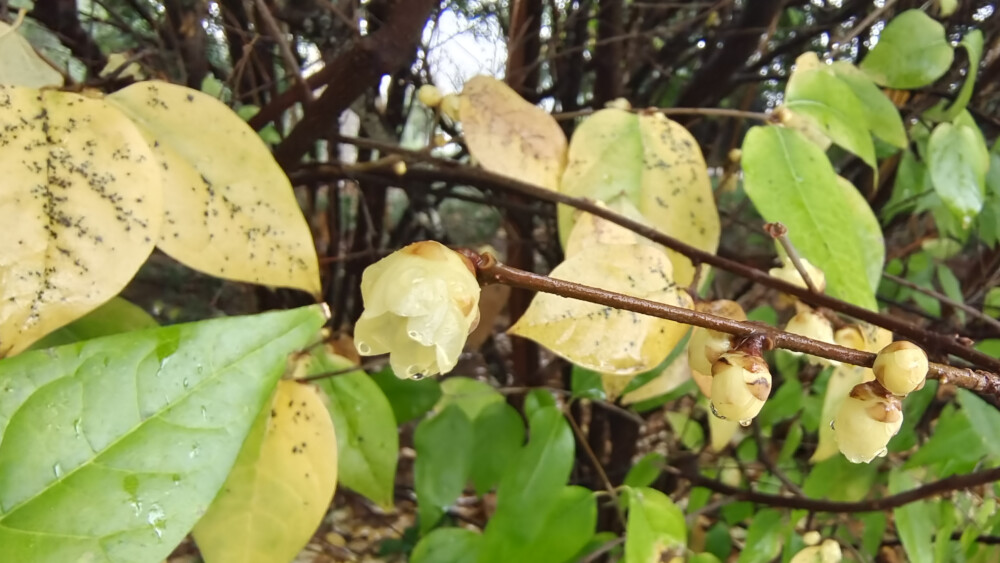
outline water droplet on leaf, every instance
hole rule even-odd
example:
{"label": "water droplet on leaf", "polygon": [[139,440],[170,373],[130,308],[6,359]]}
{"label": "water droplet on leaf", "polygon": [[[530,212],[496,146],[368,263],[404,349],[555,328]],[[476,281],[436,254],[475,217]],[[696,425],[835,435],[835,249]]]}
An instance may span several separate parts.
{"label": "water droplet on leaf", "polygon": [[54,474],[56,478],[61,478],[63,474],[63,471],[61,466],[59,463],[55,463],[52,468]]}
{"label": "water droplet on leaf", "polygon": [[743,419],[739,421],[740,426],[745,427],[749,427],[752,423],[752,419]]}

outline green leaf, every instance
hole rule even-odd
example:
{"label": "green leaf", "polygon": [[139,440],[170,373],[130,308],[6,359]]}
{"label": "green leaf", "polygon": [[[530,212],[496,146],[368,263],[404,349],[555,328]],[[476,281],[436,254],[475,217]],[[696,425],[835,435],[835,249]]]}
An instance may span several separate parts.
{"label": "green leaf", "polygon": [[652,452],[643,456],[639,461],[634,464],[628,472],[623,482],[624,485],[630,487],[646,487],[651,485],[659,476],[666,465],[666,457],[662,454],[656,452]]}
{"label": "green leaf", "polygon": [[646,563],[660,560],[660,555],[664,550],[685,546],[687,541],[687,531],[683,513],[665,494],[657,490],[645,487],[635,488],[629,487],[625,491],[628,501],[628,519],[626,527],[625,556],[625,563]]}
{"label": "green leaf", "polygon": [[871,167],[876,168],[874,145],[868,132],[867,121],[862,104],[849,86],[824,66],[816,68],[793,72],[786,88],[784,106],[794,112],[810,119],[836,144],[856,155]]}
{"label": "green leaf", "polygon": [[905,469],[924,467],[929,467],[940,477],[971,469],[988,453],[983,440],[976,428],[971,424],[966,409],[955,409],[950,405],[941,412],[931,438],[920,447],[904,464]]}
{"label": "green leaf", "polygon": [[937,125],[931,135],[928,146],[928,168],[934,189],[951,212],[962,221],[966,229],[982,208],[985,196],[985,179],[988,165],[977,156],[986,149],[975,129],[966,125],[953,125],[949,123],[942,123]]}
{"label": "green leaf", "polygon": [[[933,516],[932,503],[925,501],[916,501],[893,510],[897,533],[911,563],[932,563],[933,559],[932,541],[935,531]],[[889,475],[889,494],[896,494],[918,487],[918,482],[911,474],[900,469],[893,469]]]}
{"label": "green leaf", "polygon": [[860,306],[876,310],[874,291],[866,276],[858,276],[859,267],[869,272],[871,258],[863,248],[859,231],[863,229],[856,209],[845,198],[834,171],[825,154],[796,131],[775,126],[757,126],[749,131],[743,143],[743,163],[746,193],[766,221],[781,221],[788,227],[790,239],[802,255],[825,272],[829,294]]}
{"label": "green leaf", "polygon": [[817,498],[826,498],[832,500],[850,502],[859,501],[868,495],[877,475],[878,464],[854,464],[850,462],[842,455],[837,455],[813,466],[803,485],[803,491],[806,496]]}
{"label": "green leaf", "polygon": [[984,46],[984,40],[982,31],[975,29],[965,35],[959,45],[966,50],[968,61],[968,69],[965,80],[954,102],[945,109],[947,102],[943,101],[933,108],[925,113],[928,118],[943,121],[949,121],[958,116],[966,107],[972,96]]}
{"label": "green leaf", "polygon": [[508,560],[523,563],[569,563],[575,561],[572,557],[585,547],[594,532],[597,521],[597,503],[593,492],[583,487],[575,486],[566,486],[561,489],[558,499],[542,531],[533,543],[525,545]]}
{"label": "green leaf", "polygon": [[843,198],[852,214],[852,225],[855,230],[860,243],[866,277],[873,291],[877,289],[882,278],[883,268],[886,254],[884,237],[877,218],[868,202],[858,189],[850,181],[838,175],[837,179]]}
{"label": "green leaf", "polygon": [[150,328],[157,327],[158,323],[143,309],[120,297],[115,297],[91,312],[66,326],[52,332],[33,344],[29,349],[36,350],[84,341],[95,338]]}
{"label": "green leaf", "polygon": [[549,407],[553,407],[557,406],[555,396],[547,390],[543,389],[533,389],[526,395],[523,408],[526,417],[529,419],[533,416],[535,412],[542,408]]}
{"label": "green leaf", "polygon": [[63,76],[39,55],[18,29],[0,21],[0,84],[31,87],[32,88],[55,87],[62,87],[64,83]]}
{"label": "green leaf", "polygon": [[958,400],[971,425],[982,441],[983,445],[993,458],[1000,459],[1000,412],[973,392],[963,389],[958,389]]}
{"label": "green leaf", "polygon": [[897,148],[907,148],[908,140],[903,122],[899,112],[890,100],[867,75],[852,64],[844,61],[839,61],[832,64],[833,73],[849,87],[860,102],[862,111],[865,116],[868,129],[877,137]]}
{"label": "green leaf", "polygon": [[680,412],[668,411],[665,416],[671,427],[681,443],[686,449],[694,451],[699,451],[702,447],[705,441],[704,431],[700,424],[693,420],[686,414]]}
{"label": "green leaf", "polygon": [[439,410],[453,404],[462,408],[469,420],[474,420],[488,405],[504,401],[503,396],[495,389],[487,383],[467,377],[452,377],[441,381],[441,390],[443,394],[437,406]]}
{"label": "green leaf", "polygon": [[862,537],[862,548],[864,552],[873,557],[876,555],[882,543],[887,521],[886,512],[861,513],[857,517],[864,531]]}
{"label": "green leaf", "polygon": [[726,561],[732,551],[732,539],[729,527],[723,522],[718,522],[708,530],[705,539],[705,550],[721,560]]}
{"label": "green leaf", "polygon": [[[396,423],[391,406],[378,385],[364,371],[359,370],[348,373],[316,380],[315,384],[325,393],[329,400],[327,404],[337,434],[339,482],[386,508],[393,506],[395,479],[399,444]],[[312,352],[310,373],[328,373],[350,368],[354,362],[320,348]]]}
{"label": "green leaf", "polygon": [[783,530],[782,521],[782,513],[774,509],[765,509],[757,512],[747,530],[746,545],[738,560],[739,563],[766,563],[777,557],[781,550]]}
{"label": "green leaf", "polygon": [[606,394],[602,382],[600,373],[574,365],[571,374],[571,390],[574,398],[584,398],[594,400],[606,400]]}
{"label": "green leaf", "polygon": [[458,405],[449,405],[435,415],[424,420],[417,426],[414,435],[414,444],[417,456],[414,465],[414,481],[419,510],[421,531],[425,533],[431,529],[462,492],[468,479],[473,438],[472,426],[465,412]]}
{"label": "green leaf", "polygon": [[505,563],[512,560],[508,555],[519,551],[522,546],[533,542],[539,537],[560,497],[562,489],[569,477],[574,461],[574,438],[571,430],[558,407],[544,407],[537,410],[529,420],[529,441],[508,468],[502,479],[497,491],[497,510],[487,525],[484,535],[485,545],[480,563],[501,562]]}
{"label": "green leaf", "polygon": [[374,382],[379,386],[391,405],[395,420],[400,425],[423,416],[437,404],[442,395],[440,384],[435,378],[426,378],[421,380],[403,379],[396,377],[391,368],[387,367],[381,371],[371,376]]}
{"label": "green leaf", "polygon": [[162,561],[183,538],[207,508],[225,480],[255,417],[268,399],[285,367],[289,353],[313,340],[325,319],[319,306],[253,316],[226,318],[117,335],[42,351],[27,352],[0,363],[0,464],[0,561],[62,562],[76,561],[132,563]]}
{"label": "green leaf", "polygon": [[478,558],[483,538],[480,534],[463,528],[440,528],[433,531],[421,539],[414,549],[408,560],[412,563],[476,563]]}
{"label": "green leaf", "polygon": [[877,83],[883,86],[899,89],[913,89],[925,86],[940,78],[952,64],[954,52],[947,40],[943,26],[918,9],[911,9],[898,15],[888,23],[878,38],[878,42],[861,63],[860,67]]}
{"label": "green leaf", "polygon": [[525,436],[524,424],[520,414],[507,402],[491,403],[482,410],[473,422],[473,431],[474,439],[470,472],[470,477],[479,496],[489,491],[499,480],[523,444]]}

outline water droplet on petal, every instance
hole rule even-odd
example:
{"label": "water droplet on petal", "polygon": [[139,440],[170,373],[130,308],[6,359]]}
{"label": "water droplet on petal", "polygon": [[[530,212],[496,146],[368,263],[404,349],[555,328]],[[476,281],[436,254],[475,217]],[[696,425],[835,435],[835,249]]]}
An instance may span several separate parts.
{"label": "water droplet on petal", "polygon": [[415,331],[412,330],[407,332],[410,339],[417,340],[419,337],[419,333]]}
{"label": "water droplet on petal", "polygon": [[74,427],[75,437],[80,438],[82,434],[82,419],[77,418],[74,422]]}
{"label": "water droplet on petal", "polygon": [[886,457],[888,453],[888,449],[884,447],[876,453],[876,457]]}
{"label": "water droplet on petal", "polygon": [[835,421],[833,420],[831,420],[829,424],[829,427],[834,430],[835,430]]}
{"label": "water droplet on petal", "polygon": [[201,409],[201,413],[204,420],[207,420],[207,408],[203,405],[202,404],[200,411]]}
{"label": "water droplet on petal", "polygon": [[63,474],[63,471],[61,466],[59,463],[55,463],[52,468],[54,475],[57,478],[61,478]]}
{"label": "water droplet on petal", "polygon": [[193,444],[189,453],[189,458],[193,459],[194,458],[198,456],[200,452],[200,448],[198,444],[196,443],[194,444]]}
{"label": "water droplet on petal", "polygon": [[739,421],[740,426],[745,427],[749,427],[752,423],[752,418],[747,418],[749,419],[743,419]]}
{"label": "water droplet on petal", "polygon": [[726,418],[720,414],[718,412],[714,404],[715,403],[710,403],[710,409],[713,415],[720,419],[725,420],[726,420]]}
{"label": "water droplet on petal", "polygon": [[187,389],[190,387],[190,383],[188,379],[186,378],[184,378],[182,382],[183,387],[186,389]]}
{"label": "water droplet on petal", "polygon": [[361,355],[369,355],[371,352],[371,347],[367,343],[358,341],[357,344],[357,349]]}

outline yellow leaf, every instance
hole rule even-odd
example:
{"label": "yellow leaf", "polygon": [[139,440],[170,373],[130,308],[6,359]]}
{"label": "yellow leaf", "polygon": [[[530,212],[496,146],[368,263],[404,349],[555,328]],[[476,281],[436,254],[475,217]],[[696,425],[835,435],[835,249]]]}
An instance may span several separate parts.
{"label": "yellow leaf", "polygon": [[621,401],[623,405],[628,405],[663,395],[676,389],[688,380],[690,375],[690,366],[688,361],[687,354],[679,354],[659,375],[640,387],[626,394]]}
{"label": "yellow leaf", "polygon": [[106,98],[133,119],[145,133],[164,172],[163,186],[166,204],[164,223],[158,247],[179,261],[193,268],[218,277],[267,285],[296,288],[318,295],[320,290],[317,258],[310,230],[299,207],[290,183],[264,142],[239,116],[213,97],[185,87],[159,82],[140,82],[112,94]]}
{"label": "yellow leaf", "polygon": [[[524,314],[508,333],[534,340],[577,365],[605,374],[632,375],[654,368],[663,361],[688,329],[687,325],[550,294],[539,293]],[[555,278],[572,281],[632,296],[688,308],[692,307],[691,298],[673,282],[670,262],[666,255],[654,246],[637,244],[633,245],[595,245],[582,249],[555,268],[550,275]]]}
{"label": "yellow leaf", "polygon": [[464,137],[469,150],[485,169],[529,183],[556,190],[566,162],[567,143],[564,133],[556,121],[544,110],[527,102],[505,84],[489,76],[477,76],[466,82],[460,98],[460,113]]}
{"label": "yellow leaf", "polygon": [[[720,234],[720,224],[705,161],[695,139],[686,129],[659,113],[635,114],[618,109],[606,109],[597,112],[582,123],[574,134],[569,149],[569,163],[563,176],[561,190],[568,195],[595,199],[612,205],[621,198],[626,199],[636,207],[646,222],[658,230],[707,252],[716,252]],[[694,269],[689,259],[679,254],[668,251],[677,283],[686,287],[693,279]],[[561,239],[565,246],[576,217],[573,208],[559,206],[559,227]]]}
{"label": "yellow leaf", "polygon": [[16,31],[16,28],[0,21],[0,84],[39,88],[47,86],[61,87],[64,83],[63,76],[38,55],[28,41]]}
{"label": "yellow leaf", "polygon": [[16,354],[44,335],[88,313],[120,292],[151,253],[160,227],[163,209],[162,193],[156,187],[160,174],[148,146],[132,123],[107,103],[75,94],[0,85],[0,179],[0,224],[5,229],[0,239],[0,357]]}
{"label": "yellow leaf", "polygon": [[192,532],[206,563],[282,563],[291,561],[308,542],[322,521],[334,494],[337,477],[337,445],[333,424],[316,387],[282,379],[278,385],[271,405],[260,414],[246,441],[226,482],[204,516]]}

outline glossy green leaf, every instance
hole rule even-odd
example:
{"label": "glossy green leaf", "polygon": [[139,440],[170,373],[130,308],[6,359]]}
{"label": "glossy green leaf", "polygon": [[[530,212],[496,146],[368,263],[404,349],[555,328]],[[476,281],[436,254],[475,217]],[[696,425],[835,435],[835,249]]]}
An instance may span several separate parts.
{"label": "glossy green leaf", "polygon": [[851,213],[852,225],[860,242],[865,272],[869,285],[873,290],[877,288],[882,278],[883,268],[886,254],[885,243],[881,227],[869,203],[857,188],[850,181],[838,175],[837,179],[841,194]]}
{"label": "glossy green leaf", "polygon": [[982,208],[985,195],[985,178],[989,162],[978,157],[986,151],[981,139],[974,127],[941,123],[934,128],[929,141],[927,164],[934,189],[954,215],[967,227]]}
{"label": "glossy green leaf", "polygon": [[479,534],[463,528],[440,528],[433,531],[421,539],[414,549],[409,559],[410,563],[477,563],[483,537]]}
{"label": "glossy green leaf", "polygon": [[[327,405],[337,433],[339,482],[384,507],[392,507],[399,444],[396,423],[391,406],[378,385],[364,371],[358,370],[350,373],[319,379],[314,382],[328,397]],[[350,368],[354,362],[318,347],[311,354],[310,373],[328,373]]]}
{"label": "glossy green leaf", "polygon": [[29,349],[41,349],[84,341],[90,339],[159,326],[154,318],[141,308],[120,297],[115,297],[86,315],[67,325],[50,333],[32,345]]}
{"label": "glossy green leaf", "polygon": [[255,417],[269,398],[291,352],[314,339],[325,318],[320,308],[311,307],[247,317],[233,317],[117,335],[42,351],[28,352],[0,362],[0,457],[0,560],[38,563],[76,561],[137,563],[162,561],[201,517],[225,480]]}
{"label": "glossy green leaf", "polygon": [[983,445],[994,459],[1000,459],[1000,412],[973,392],[963,389],[958,389],[958,401],[970,422],[972,427],[982,440]]}
{"label": "glossy green leaf", "polygon": [[606,399],[606,394],[604,390],[600,373],[574,365],[571,374],[571,390],[575,398],[583,398],[595,400],[602,400]]}
{"label": "glossy green leaf", "polygon": [[796,113],[812,120],[826,136],[839,146],[855,154],[871,167],[876,167],[874,147],[871,137],[868,132],[867,119],[861,102],[849,86],[824,65],[817,68],[793,72],[786,88],[784,106]]}
{"label": "glossy green leaf", "polygon": [[943,477],[968,470],[977,465],[988,452],[978,431],[972,424],[965,409],[958,409],[948,406],[941,413],[932,435],[907,461],[903,467],[907,469],[925,467],[932,469],[936,475]]}
{"label": "glossy green leaf", "polygon": [[555,504],[541,532],[533,542],[522,546],[510,555],[508,560],[523,563],[574,563],[572,557],[585,547],[594,532],[597,521],[597,503],[593,492],[583,487],[575,486],[566,486],[561,489]]}
{"label": "glossy green leaf", "polygon": [[547,407],[554,407],[557,405],[555,397],[552,393],[544,389],[533,389],[526,394],[523,407],[525,415],[529,420],[538,410]]}
{"label": "glossy green leaf", "polygon": [[859,67],[880,85],[898,89],[913,89],[925,86],[940,78],[952,64],[954,53],[945,35],[944,27],[919,9],[912,9],[899,14],[888,23],[879,36],[878,42],[861,63]]}
{"label": "glossy green leaf", "polygon": [[371,376],[372,380],[379,386],[389,402],[396,421],[400,425],[421,417],[433,408],[441,398],[442,393],[439,381],[433,378],[427,378],[420,380],[398,378],[388,366],[381,371]]}
{"label": "glossy green leaf", "polygon": [[854,464],[850,462],[842,455],[837,455],[814,465],[803,485],[803,491],[806,496],[814,498],[826,498],[832,500],[849,502],[858,501],[866,497],[869,493],[877,475],[878,464]]}
{"label": "glossy green leaf", "polygon": [[470,476],[477,494],[483,495],[496,485],[524,442],[525,434],[524,424],[520,414],[512,406],[505,402],[498,402],[486,406],[473,421],[473,431],[474,439],[470,472]]}
{"label": "glossy green leaf", "polygon": [[673,431],[676,438],[684,448],[693,451],[699,451],[702,447],[705,441],[704,428],[694,420],[686,414],[674,411],[667,411],[665,416]]}
{"label": "glossy green leaf", "polygon": [[414,444],[416,452],[416,460],[414,464],[414,481],[419,510],[421,531],[427,533],[462,492],[468,479],[470,463],[470,455],[473,443],[473,431],[471,423],[465,412],[458,405],[448,405],[435,415],[421,421],[414,432]]}
{"label": "glossy green leaf", "polygon": [[843,61],[833,63],[832,68],[837,77],[849,87],[860,102],[861,109],[866,119],[868,129],[877,137],[895,147],[904,148],[908,145],[906,131],[899,112],[891,101],[865,73],[849,62]]}
{"label": "glossy green leaf", "polygon": [[645,455],[630,468],[623,482],[624,485],[631,487],[648,487],[657,479],[666,466],[666,457],[662,454],[656,452],[652,452]]}
{"label": "glossy green leaf", "polygon": [[947,102],[943,101],[925,114],[928,118],[944,121],[948,121],[958,116],[966,107],[972,96],[984,47],[984,40],[982,31],[975,29],[965,35],[959,45],[964,48],[968,59],[968,68],[965,80],[954,101],[946,108]]}
{"label": "glossy green leaf", "polygon": [[491,404],[503,402],[504,398],[498,391],[488,384],[478,380],[467,377],[452,377],[441,381],[442,396],[437,406],[442,409],[449,405],[454,404],[460,407],[465,413],[469,420],[475,420],[481,411]]}
{"label": "glossy green leaf", "polygon": [[864,552],[873,557],[877,554],[879,548],[882,542],[887,523],[887,517],[885,512],[874,512],[870,513],[863,513],[856,516],[861,523],[864,531],[862,537],[862,548]]}
{"label": "glossy green leaf", "polygon": [[857,305],[876,310],[874,290],[866,276],[858,276],[859,267],[869,272],[871,258],[863,247],[859,232],[863,229],[856,206],[851,204],[838,184],[837,176],[825,154],[796,131],[774,126],[757,126],[749,131],[743,143],[743,164],[746,192],[766,221],[781,221],[789,230],[789,238],[803,256],[826,274],[827,293]]}
{"label": "glossy green leaf", "polygon": [[729,526],[722,522],[718,522],[708,530],[705,539],[705,550],[721,560],[726,561],[732,551],[733,544]]}
{"label": "glossy green leaf", "polygon": [[574,436],[561,411],[555,407],[545,407],[537,410],[529,420],[529,441],[508,468],[502,479],[497,491],[497,510],[485,529],[485,546],[479,563],[505,563],[512,560],[509,554],[520,553],[522,547],[538,539],[557,504],[574,462]]}
{"label": "glossy green leaf", "polygon": [[625,489],[628,501],[628,519],[626,527],[625,552],[625,563],[653,563],[661,560],[660,555],[665,550],[685,546],[687,541],[687,531],[683,512],[663,493],[657,490],[645,487]]}
{"label": "glossy green leaf", "polygon": [[[935,531],[932,512],[932,503],[926,500],[909,503],[893,510],[897,533],[911,563],[933,563],[932,541]],[[919,483],[913,475],[900,469],[893,469],[889,475],[889,494],[897,494],[917,487]]]}
{"label": "glossy green leaf", "polygon": [[764,563],[772,561],[781,551],[783,537],[782,512],[775,509],[765,509],[757,512],[747,529],[746,546],[738,558],[738,563]]}

